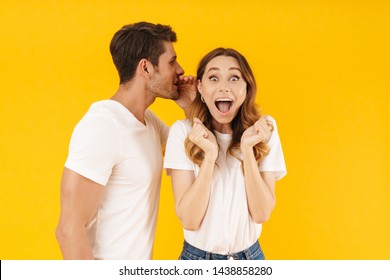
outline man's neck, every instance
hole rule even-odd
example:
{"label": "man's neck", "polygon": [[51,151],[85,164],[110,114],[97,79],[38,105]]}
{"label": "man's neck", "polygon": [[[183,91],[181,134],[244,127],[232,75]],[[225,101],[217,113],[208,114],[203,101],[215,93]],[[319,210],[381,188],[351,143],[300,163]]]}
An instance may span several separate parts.
{"label": "man's neck", "polygon": [[120,103],[128,109],[135,117],[139,121],[145,125],[144,115],[147,108],[154,102],[155,98],[151,98],[147,93],[144,88],[140,85],[132,84],[121,84],[118,89],[116,93],[111,97],[111,100],[114,100]]}

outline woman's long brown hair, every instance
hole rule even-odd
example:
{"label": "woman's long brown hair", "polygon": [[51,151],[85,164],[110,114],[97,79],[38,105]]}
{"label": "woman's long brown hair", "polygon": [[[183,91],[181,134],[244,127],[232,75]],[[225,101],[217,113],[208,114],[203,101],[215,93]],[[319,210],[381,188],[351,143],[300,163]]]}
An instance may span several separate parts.
{"label": "woman's long brown hair", "polygon": [[[260,118],[260,114],[256,107],[255,100],[257,88],[256,87],[256,82],[252,71],[245,57],[235,50],[228,48],[217,48],[205,55],[199,63],[197,71],[197,78],[201,80],[202,79],[208,63],[214,58],[220,56],[229,56],[235,58],[237,61],[241,70],[243,77],[247,84],[247,94],[245,99],[237,114],[231,123],[233,132],[232,137],[232,141],[228,149],[228,153],[239,159],[241,137],[244,131],[251,126]],[[213,118],[210,113],[206,104],[202,102],[200,93],[197,91],[196,96],[190,108],[187,116],[193,126],[193,119],[196,117],[201,120],[205,127],[212,132],[214,129],[212,125]],[[193,162],[200,166],[204,158],[204,151],[187,138],[185,142],[185,147],[187,154]],[[266,143],[260,142],[253,147],[255,157],[257,162],[258,162],[269,153],[269,149]]]}

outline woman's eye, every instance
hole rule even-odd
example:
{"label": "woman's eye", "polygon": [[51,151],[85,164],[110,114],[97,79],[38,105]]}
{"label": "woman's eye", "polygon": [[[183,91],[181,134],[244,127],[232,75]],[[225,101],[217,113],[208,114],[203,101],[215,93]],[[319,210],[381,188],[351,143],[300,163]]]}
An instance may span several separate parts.
{"label": "woman's eye", "polygon": [[237,76],[233,76],[229,79],[232,81],[238,81],[240,78]]}
{"label": "woman's eye", "polygon": [[217,81],[218,80],[216,76],[212,76],[208,78],[210,79],[208,80],[213,81]]}

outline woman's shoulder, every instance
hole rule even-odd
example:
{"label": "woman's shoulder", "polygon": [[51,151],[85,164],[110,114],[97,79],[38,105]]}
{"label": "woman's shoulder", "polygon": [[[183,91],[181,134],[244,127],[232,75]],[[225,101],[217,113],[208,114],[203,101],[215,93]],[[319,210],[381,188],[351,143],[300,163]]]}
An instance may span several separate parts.
{"label": "woman's shoulder", "polygon": [[266,119],[274,124],[276,124],[276,120],[270,115],[265,115]]}
{"label": "woman's shoulder", "polygon": [[182,119],[184,120],[179,120],[175,121],[171,127],[184,128],[191,128],[191,124],[189,120],[187,119]]}
{"label": "woman's shoulder", "polygon": [[188,135],[192,128],[190,121],[188,119],[184,119],[182,120],[178,120],[173,123],[170,129],[172,131],[179,131],[184,132]]}
{"label": "woman's shoulder", "polygon": [[274,129],[277,129],[277,123],[274,117],[270,115],[264,114],[265,118],[266,116],[267,121],[271,123],[274,127]]}

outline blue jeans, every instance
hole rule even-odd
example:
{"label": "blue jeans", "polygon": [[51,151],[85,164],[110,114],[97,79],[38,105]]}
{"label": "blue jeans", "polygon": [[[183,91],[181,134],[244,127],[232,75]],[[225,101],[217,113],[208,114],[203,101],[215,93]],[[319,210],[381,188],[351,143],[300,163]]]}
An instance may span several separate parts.
{"label": "blue jeans", "polygon": [[227,260],[231,259],[236,260],[266,260],[263,252],[258,241],[257,241],[252,245],[248,248],[240,252],[228,255],[224,255],[211,253],[197,248],[191,245],[184,241],[184,245],[179,260]]}

